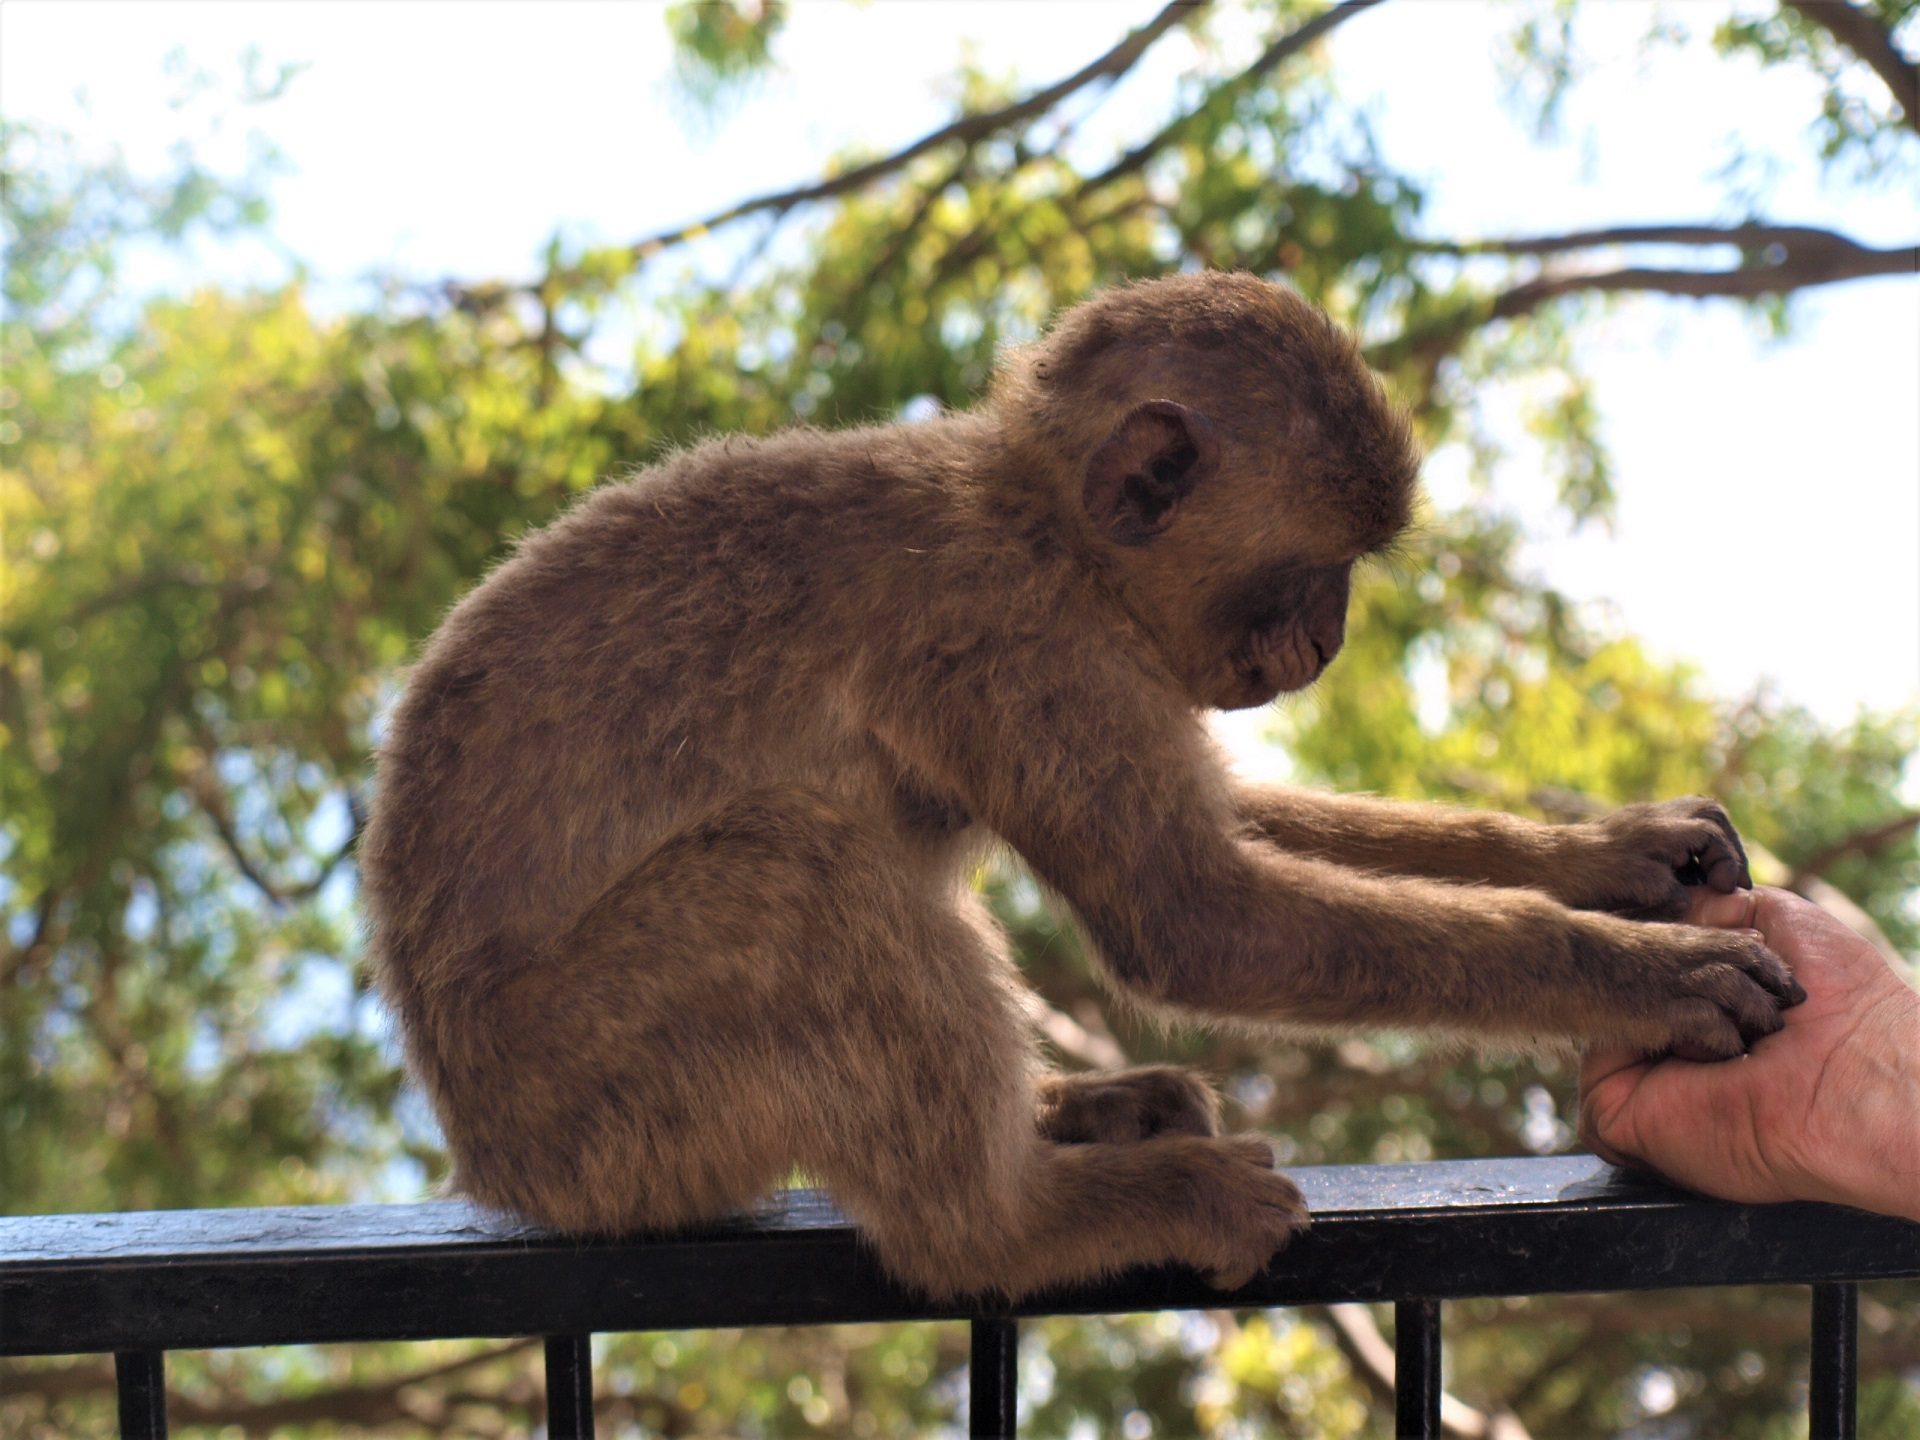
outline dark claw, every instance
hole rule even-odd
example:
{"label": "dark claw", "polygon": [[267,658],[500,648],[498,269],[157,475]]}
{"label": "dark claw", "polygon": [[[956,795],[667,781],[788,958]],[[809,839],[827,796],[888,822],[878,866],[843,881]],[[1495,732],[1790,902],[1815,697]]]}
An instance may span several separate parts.
{"label": "dark claw", "polygon": [[1720,894],[1730,894],[1739,889],[1752,887],[1745,857],[1731,831],[1716,825],[1717,833],[1697,848],[1690,849],[1684,862],[1676,868],[1676,877],[1683,886],[1707,885]]}
{"label": "dark claw", "polygon": [[1709,860],[1702,860],[1707,882],[1717,893],[1730,894],[1740,887],[1741,877],[1744,873],[1744,867],[1730,851],[1729,847],[1718,846],[1712,847],[1721,851]]}
{"label": "dark claw", "polygon": [[1708,805],[1701,809],[1698,817],[1707,821],[1723,834],[1732,853],[1731,858],[1737,866],[1737,877],[1730,889],[1752,889],[1752,882],[1749,861],[1738,833],[1724,809],[1718,805]]}

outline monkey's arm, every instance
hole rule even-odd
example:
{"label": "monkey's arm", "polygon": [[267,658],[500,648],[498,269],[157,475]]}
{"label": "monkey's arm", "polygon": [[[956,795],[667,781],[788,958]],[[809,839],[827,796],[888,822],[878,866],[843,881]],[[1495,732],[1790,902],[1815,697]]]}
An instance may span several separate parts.
{"label": "monkey's arm", "polygon": [[1140,995],[1193,1012],[1332,1026],[1384,1025],[1530,1040],[1602,1041],[1705,1058],[1731,1055],[1780,1025],[1777,1009],[1798,991],[1785,967],[1755,937],[1735,932],[1629,921],[1571,910],[1537,890],[1458,886],[1410,877],[1370,876],[1326,861],[1289,855],[1247,835],[1197,720],[1145,673],[1121,671],[1108,655],[1084,654],[1068,667],[981,652],[919,681],[886,687],[875,732],[909,764],[954,793],[1075,907],[1114,979]]}
{"label": "monkey's arm", "polygon": [[1576,908],[1607,910],[1639,918],[1679,918],[1687,912],[1689,883],[1703,883],[1724,893],[1751,885],[1746,855],[1724,809],[1701,796],[1626,808],[1595,821],[1551,826],[1504,814],[1250,784],[1236,788],[1233,801],[1243,823],[1283,851],[1375,872],[1539,889]]}

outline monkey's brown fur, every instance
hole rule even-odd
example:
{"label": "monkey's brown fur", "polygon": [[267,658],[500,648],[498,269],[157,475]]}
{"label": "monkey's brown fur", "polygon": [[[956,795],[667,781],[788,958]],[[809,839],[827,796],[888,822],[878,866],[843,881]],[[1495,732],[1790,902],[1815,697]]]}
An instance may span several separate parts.
{"label": "monkey's brown fur", "polygon": [[1389,1025],[1514,1040],[1600,1041],[1725,1056],[1775,1027],[1796,986],[1755,937],[1595,914],[1678,915],[1686,866],[1723,890],[1747,881],[1733,828],[1707,802],[1677,802],[1570,827],[1232,784],[1201,723],[1206,707],[1256,705],[1313,680],[1341,643],[1350,567],[1407,523],[1418,464],[1410,433],[1344,333],[1292,292],[1249,277],[1208,273],[1115,289],[1066,314],[1045,340],[1011,357],[979,410],[919,424],[710,442],[591,497],[519,550],[455,609],[429,645],[391,722],[361,863],[381,981],[470,1195],[577,1233],[677,1225],[742,1207],[799,1166],[828,1184],[896,1276],[931,1293],[1024,1292],[1142,1262],[1187,1261],[1225,1286],[1247,1280],[1307,1217],[1258,1138],[1221,1138],[1207,1087],[1178,1070],[1075,1078],[1043,1075],[1003,939],[963,882],[985,843],[1003,839],[1076,911],[1114,984],[1141,1001],[1183,1013],[1328,1027]]}

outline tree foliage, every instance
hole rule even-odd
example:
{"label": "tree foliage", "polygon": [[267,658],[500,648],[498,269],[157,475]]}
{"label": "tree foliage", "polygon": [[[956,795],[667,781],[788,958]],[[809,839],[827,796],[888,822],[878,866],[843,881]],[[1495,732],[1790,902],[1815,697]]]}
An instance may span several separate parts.
{"label": "tree foliage", "polygon": [[[7,261],[0,335],[0,789],[4,789],[0,1201],[12,1212],[314,1201],[411,1193],[441,1169],[433,1128],[401,1087],[393,1048],[357,964],[351,857],[381,724],[412,646],[510,544],[601,478],[708,432],[856,422],[970,401],[1002,347],[1096,285],[1201,264],[1284,276],[1361,333],[1434,444],[1461,443],[1491,463],[1479,397],[1487,383],[1532,376],[1545,398],[1531,421],[1567,515],[1605,520],[1613,479],[1571,339],[1603,295],[1639,291],[1767,300],[1913,264],[1832,233],[1758,219],[1487,240],[1429,233],[1422,184],[1396,170],[1311,43],[1363,11],[1266,0],[1259,45],[1230,65],[1223,40],[1164,97],[1163,117],[1115,154],[1086,156],[1072,131],[1103,93],[1173,32],[1209,35],[1206,7],[1170,7],[1057,84],[1023,95],[969,73],[954,122],[887,155],[841,157],[817,180],[623,247],[551,246],[535,281],[395,279],[359,306],[323,308],[301,274],[272,287],[139,291],[123,281],[129,255],[267,223],[265,172],[215,177],[188,155],[161,177],[75,153],[59,135],[10,123],[2,133]],[[1483,487],[1460,509],[1431,514],[1406,561],[1362,586],[1348,655],[1277,728],[1304,779],[1575,819],[1597,805],[1705,789],[1728,799],[1783,881],[1839,887],[1896,947],[1919,943],[1920,852],[1896,794],[1914,747],[1914,715],[1868,716],[1837,730],[1770,692],[1728,701],[1623,635],[1595,627],[1515,560],[1522,532]],[[1063,1064],[1177,1056],[1221,1074],[1238,1112],[1296,1162],[1546,1151],[1566,1146],[1571,1077],[1563,1068],[1432,1055],[1392,1038],[1317,1049],[1108,1024],[1075,938],[1017,869],[982,876],[1048,1006]],[[1664,1376],[1667,1434],[1788,1435],[1805,1328],[1793,1296],[1719,1293],[1476,1303],[1451,1327],[1454,1386],[1484,1417],[1508,1410],[1536,1435],[1647,1432]],[[1026,1341],[1031,1434],[1384,1435],[1382,1408],[1338,1317],[1274,1313],[1038,1323]],[[965,1346],[950,1326],[602,1338],[603,1420],[663,1434],[905,1434],[952,1422]],[[276,1433],[515,1434],[537,1413],[536,1359],[525,1348],[440,1345],[181,1358],[175,1423]],[[1848,20],[1794,2],[1732,10],[1716,32],[1722,48],[1816,71],[1827,95],[1812,144],[1867,185],[1913,161],[1912,96],[1882,84],[1910,41],[1913,0],[1874,0]],[[777,59],[789,7],[776,3],[670,8],[692,92],[710,102]],[[89,1429],[106,1414],[107,1373],[81,1362],[13,1367],[0,1417],[27,1436]],[[1513,45],[1515,84],[1541,105],[1578,83],[1578,6],[1522,11]],[[1866,1373],[1892,1375],[1920,1364],[1920,1314],[1894,1296],[1864,1304]],[[1896,1379],[1868,1387],[1878,1434],[1920,1435],[1920,1400]]]}

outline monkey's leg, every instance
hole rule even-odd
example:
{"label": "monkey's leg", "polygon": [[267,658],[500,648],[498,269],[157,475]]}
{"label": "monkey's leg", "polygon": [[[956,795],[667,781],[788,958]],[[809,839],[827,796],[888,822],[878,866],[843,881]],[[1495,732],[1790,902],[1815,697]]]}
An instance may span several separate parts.
{"label": "monkey's leg", "polygon": [[943,977],[937,989],[885,985],[868,990],[883,1003],[838,1034],[846,1048],[822,1070],[820,1088],[806,1087],[821,1109],[803,1158],[858,1222],[892,1275],[937,1297],[994,1290],[1014,1296],[1147,1263],[1184,1262],[1227,1288],[1244,1283],[1307,1221],[1304,1203],[1292,1183],[1272,1170],[1272,1150],[1258,1138],[1170,1134],[1128,1142],[1052,1143],[1035,1130],[1020,1014],[1001,987],[971,985],[998,958],[980,954],[977,937],[935,915],[901,916],[910,945],[881,974],[915,963],[931,965]]}
{"label": "monkey's leg", "polygon": [[1149,1066],[1120,1071],[1044,1076],[1037,1083],[1041,1133],[1055,1144],[1125,1143],[1167,1134],[1211,1136],[1219,1133],[1219,1099],[1210,1086],[1193,1072],[1175,1066]]}
{"label": "monkey's leg", "polygon": [[[1297,1189],[1272,1169],[1271,1149],[1257,1139],[1174,1134],[1123,1143],[1052,1144],[1036,1129],[1032,1045],[999,936],[966,912],[967,899],[923,894],[910,881],[889,879],[881,848],[834,846],[860,891],[845,898],[828,931],[866,963],[845,969],[846,993],[812,983],[793,995],[791,1019],[820,1036],[806,1080],[790,1086],[796,1100],[814,1108],[794,1117],[803,1165],[822,1179],[870,1239],[887,1269],[908,1284],[938,1296],[992,1290],[1015,1295],[1144,1263],[1186,1262],[1227,1286],[1249,1279],[1307,1218]],[[1197,1107],[1189,1086],[1163,1073],[1136,1083]]]}
{"label": "monkey's leg", "polygon": [[928,1292],[1025,1291],[1137,1264],[1186,1261],[1226,1284],[1246,1280],[1305,1222],[1305,1207],[1261,1140],[1172,1135],[1134,1144],[1051,1145],[1034,1125],[1036,1059],[1009,958],[970,896],[935,892],[900,864],[892,842],[825,798],[780,791],[748,798],[663,846],[510,981],[468,1000],[496,1018],[468,1041],[514,1078],[448,1122],[464,1185],[478,1197],[578,1231],[600,1232],[686,1223],[742,1207],[798,1165],[823,1180],[863,1228],[891,1273]]}

